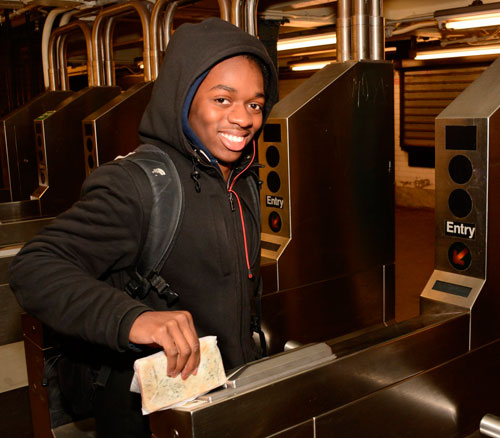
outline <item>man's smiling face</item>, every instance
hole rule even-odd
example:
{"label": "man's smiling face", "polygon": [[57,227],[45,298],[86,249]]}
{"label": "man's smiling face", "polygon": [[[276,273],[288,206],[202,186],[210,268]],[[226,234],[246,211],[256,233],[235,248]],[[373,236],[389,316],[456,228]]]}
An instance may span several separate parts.
{"label": "man's smiling face", "polygon": [[223,173],[226,178],[233,163],[238,160],[245,146],[250,142],[257,131],[261,128],[263,121],[263,115],[262,111],[265,102],[263,77],[259,66],[251,59],[242,55],[224,60],[212,68],[197,90],[191,106],[188,118],[191,127],[201,141],[218,161]]}

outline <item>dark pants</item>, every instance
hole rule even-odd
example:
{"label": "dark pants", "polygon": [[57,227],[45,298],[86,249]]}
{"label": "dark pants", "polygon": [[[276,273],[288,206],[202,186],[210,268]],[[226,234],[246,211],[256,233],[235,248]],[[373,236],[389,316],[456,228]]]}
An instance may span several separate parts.
{"label": "dark pants", "polygon": [[151,433],[149,427],[149,417],[141,413],[141,398],[140,394],[130,392],[129,388],[133,373],[131,370],[118,371],[114,370],[110,374],[105,387],[98,387],[95,394],[94,416],[96,422],[97,438],[151,438]]}

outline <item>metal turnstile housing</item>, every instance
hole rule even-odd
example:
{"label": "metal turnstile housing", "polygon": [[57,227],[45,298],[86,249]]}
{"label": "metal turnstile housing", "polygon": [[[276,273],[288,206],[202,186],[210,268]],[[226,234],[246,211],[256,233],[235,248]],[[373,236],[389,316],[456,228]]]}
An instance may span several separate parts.
{"label": "metal turnstile housing", "polygon": [[78,199],[81,187],[85,177],[85,163],[82,148],[83,141],[81,125],[82,119],[120,93],[119,87],[87,87],[72,95],[55,108],[39,116],[35,121],[35,129],[38,175],[38,186],[32,194],[32,199],[40,201],[42,215],[53,215],[62,212]]}
{"label": "metal turnstile housing", "polygon": [[132,86],[88,116],[82,122],[86,174],[89,175],[96,167],[114,159],[119,155],[125,155],[135,149],[140,143],[138,135],[138,129],[144,110],[150,99],[153,82],[142,82]]}
{"label": "metal turnstile housing", "polygon": [[263,311],[264,327],[272,352],[282,351],[284,343],[291,339],[304,343],[324,340],[370,325],[391,321],[394,317],[394,266],[393,71],[392,64],[384,61],[330,64],[295,89],[274,107],[259,141],[259,161],[265,165],[260,174],[263,185],[261,192],[262,230],[262,273],[264,281]]}
{"label": "metal turnstile housing", "polygon": [[500,320],[497,313],[500,308],[500,253],[498,249],[500,239],[500,136],[500,59],[498,59],[461,94],[436,118],[436,199],[435,222],[436,243],[435,252],[436,267],[421,296],[423,311],[436,307],[436,302],[470,311],[471,321],[470,347],[473,348],[500,337]]}
{"label": "metal turnstile housing", "polygon": [[72,94],[72,91],[48,91],[31,100],[25,105],[8,114],[0,122],[0,156],[2,167],[4,172],[2,185],[6,190],[6,195],[0,200],[4,202],[28,200],[38,184],[37,173],[37,164],[33,123],[34,119],[49,110],[53,109],[62,101]]}

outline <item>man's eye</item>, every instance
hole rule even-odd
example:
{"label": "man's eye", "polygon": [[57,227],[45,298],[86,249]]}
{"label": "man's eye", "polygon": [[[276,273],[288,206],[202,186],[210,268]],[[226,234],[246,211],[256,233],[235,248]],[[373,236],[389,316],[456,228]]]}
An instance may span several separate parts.
{"label": "man's eye", "polygon": [[252,107],[250,108],[256,111],[262,111],[262,105],[255,103],[253,103],[248,106]]}
{"label": "man's eye", "polygon": [[216,98],[215,100],[216,102],[221,104],[228,103],[228,99],[220,97],[221,98]]}

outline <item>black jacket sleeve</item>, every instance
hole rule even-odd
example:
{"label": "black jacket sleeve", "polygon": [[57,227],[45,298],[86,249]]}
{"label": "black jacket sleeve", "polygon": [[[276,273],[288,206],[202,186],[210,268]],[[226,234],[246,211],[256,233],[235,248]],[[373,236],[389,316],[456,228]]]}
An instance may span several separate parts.
{"label": "black jacket sleeve", "polygon": [[100,167],[91,174],[83,185],[81,199],[43,230],[20,251],[11,264],[9,273],[11,287],[23,309],[60,333],[81,338],[87,341],[107,346],[121,352],[128,348],[128,337],[131,325],[138,316],[150,308],[133,299],[120,289],[112,287],[106,280],[112,275],[134,265],[143,242],[144,229],[148,222],[147,199],[141,199],[138,187],[125,168],[113,164]]}

